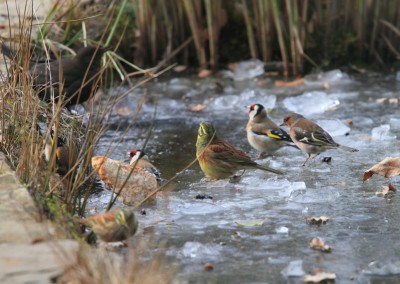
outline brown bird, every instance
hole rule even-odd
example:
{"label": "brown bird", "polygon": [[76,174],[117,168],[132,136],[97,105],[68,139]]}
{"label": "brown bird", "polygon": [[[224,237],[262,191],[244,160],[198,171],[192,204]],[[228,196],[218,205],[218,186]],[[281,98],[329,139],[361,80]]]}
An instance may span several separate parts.
{"label": "brown bird", "polygon": [[104,213],[92,216],[79,220],[79,222],[91,228],[96,235],[101,239],[106,242],[113,242],[122,241],[127,239],[136,233],[138,226],[138,222],[135,216],[133,211],[126,209],[116,209]]}
{"label": "brown bird", "polygon": [[[37,62],[31,61],[29,64],[29,74],[31,75],[34,89],[38,91],[39,98],[47,102],[51,102],[53,93],[56,102],[60,95],[62,96],[63,105],[67,107],[87,101],[95,92],[100,74],[101,66],[101,58],[106,50],[95,46],[89,46],[80,49],[75,56],[71,58],[45,62]],[[3,54],[11,59],[15,58],[14,52],[5,44],[2,42],[1,47]]]}
{"label": "brown bird", "polygon": [[318,125],[312,121],[305,118],[301,115],[297,113],[290,113],[284,117],[284,121],[282,125],[287,125],[290,129],[289,133],[292,140],[302,151],[308,154],[308,157],[303,164],[303,167],[311,157],[312,160],[321,153],[329,149],[333,149],[338,148],[350,152],[357,152],[357,149],[352,148],[336,143],[330,135],[323,129]]}
{"label": "brown bird", "polygon": [[276,174],[282,174],[282,172],[278,170],[265,166],[260,165],[250,159],[250,158],[247,154],[233,146],[219,137],[216,132],[215,128],[210,124],[205,122],[201,122],[199,127],[196,145],[196,155],[202,170],[208,178],[219,179],[233,177],[238,170],[251,169],[258,169],[275,173]]}
{"label": "brown bird", "polygon": [[[133,166],[124,163],[104,156],[94,156],[91,160],[93,169],[94,169],[101,180],[116,193],[119,193],[119,197],[121,197],[123,203],[129,206],[136,206],[139,204],[158,188],[158,183],[155,175],[137,166],[133,168]],[[155,196],[153,196],[151,201],[155,201]]]}
{"label": "brown bird", "polygon": [[161,181],[161,175],[159,171],[149,160],[147,156],[144,152],[140,150],[135,149],[130,152],[129,153],[129,163],[131,166],[135,166],[143,169],[155,175],[158,181]]}

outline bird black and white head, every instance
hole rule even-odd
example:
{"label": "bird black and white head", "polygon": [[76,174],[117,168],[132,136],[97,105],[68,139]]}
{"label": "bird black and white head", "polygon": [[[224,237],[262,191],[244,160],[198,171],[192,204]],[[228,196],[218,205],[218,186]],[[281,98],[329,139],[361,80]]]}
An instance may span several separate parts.
{"label": "bird black and white head", "polygon": [[249,106],[248,105],[249,113],[249,118],[251,119],[255,119],[253,118],[257,117],[261,116],[262,113],[265,113],[265,109],[263,105],[259,104],[253,104]]}
{"label": "bird black and white head", "polygon": [[129,153],[130,158],[129,159],[131,165],[135,163],[138,160],[142,158],[146,155],[143,151],[135,149],[133,150]]}

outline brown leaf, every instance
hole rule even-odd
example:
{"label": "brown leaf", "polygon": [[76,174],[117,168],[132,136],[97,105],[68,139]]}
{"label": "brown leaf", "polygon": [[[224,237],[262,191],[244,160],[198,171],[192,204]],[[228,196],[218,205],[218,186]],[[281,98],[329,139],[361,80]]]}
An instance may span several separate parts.
{"label": "brown leaf", "polygon": [[329,221],[329,217],[325,216],[322,216],[318,217],[310,217],[306,218],[306,222],[311,225],[318,225],[325,224]]}
{"label": "brown leaf", "polygon": [[387,158],[376,164],[366,171],[364,172],[363,181],[365,181],[369,179],[372,175],[377,174],[383,176],[387,178],[391,178],[400,174],[400,158],[387,157]]}
{"label": "brown leaf", "polygon": [[279,80],[275,81],[274,85],[276,86],[283,87],[290,87],[304,85],[304,80],[305,79],[301,78],[299,79],[298,79],[291,81],[288,82]]}
{"label": "brown leaf", "polygon": [[199,71],[198,76],[200,78],[205,78],[211,75],[212,71],[207,69],[203,69]]}
{"label": "brown leaf", "polygon": [[199,112],[205,109],[206,107],[206,105],[202,104],[197,104],[196,106],[190,107],[190,109],[189,110],[193,112]]}
{"label": "brown leaf", "polygon": [[310,244],[311,249],[319,250],[323,252],[331,252],[331,247],[325,244],[324,241],[319,238],[313,238]]}
{"label": "brown leaf", "polygon": [[203,265],[205,271],[210,271],[214,269],[214,268],[213,264],[208,262],[209,263],[205,263],[204,266]]}
{"label": "brown leaf", "polygon": [[178,73],[185,71],[187,68],[187,66],[183,65],[178,65],[174,67],[173,70]]}
{"label": "brown leaf", "polygon": [[385,196],[390,192],[388,191],[396,192],[397,190],[390,182],[387,186],[383,186],[381,191],[380,192],[376,192],[376,195],[381,196]]}
{"label": "brown leaf", "polygon": [[304,278],[304,282],[320,283],[320,282],[329,280],[333,280],[333,282],[336,278],[336,277],[335,273],[326,272],[322,271],[318,271],[320,272],[316,272],[316,274],[312,275],[305,275]]}

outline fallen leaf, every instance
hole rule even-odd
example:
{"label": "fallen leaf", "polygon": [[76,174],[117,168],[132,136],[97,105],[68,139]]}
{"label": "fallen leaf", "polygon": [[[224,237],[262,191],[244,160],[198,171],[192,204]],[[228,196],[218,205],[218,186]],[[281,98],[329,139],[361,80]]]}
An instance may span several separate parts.
{"label": "fallen leaf", "polygon": [[233,72],[235,71],[237,67],[237,63],[229,63],[228,65],[228,69]]}
{"label": "fallen leaf", "polygon": [[330,89],[330,84],[328,82],[324,82],[323,85],[324,89],[326,89],[326,90]]}
{"label": "fallen leaf", "polygon": [[174,67],[173,70],[178,73],[185,71],[187,68],[187,66],[183,65],[178,65]]}
{"label": "fallen leaf", "polygon": [[312,275],[305,275],[304,278],[304,282],[320,283],[320,282],[329,280],[333,280],[333,282],[336,278],[336,277],[335,273],[326,272],[322,271],[318,271],[320,272],[316,272],[316,274]]}
{"label": "fallen leaf", "polygon": [[206,105],[202,104],[197,104],[196,106],[190,107],[190,109],[189,110],[193,112],[199,112],[205,109],[206,107]]}
{"label": "fallen leaf", "polygon": [[395,192],[398,190],[390,183],[386,186],[383,186],[381,191],[380,192],[376,192],[376,195],[381,196],[385,196],[390,192],[388,191]]}
{"label": "fallen leaf", "polygon": [[235,223],[239,226],[247,227],[251,227],[260,226],[264,224],[264,220],[260,219],[256,219],[258,220],[244,221],[235,221]]}
{"label": "fallen leaf", "polygon": [[214,268],[213,264],[208,262],[209,263],[205,263],[203,267],[205,271],[210,271],[214,269]]}
{"label": "fallen leaf", "polygon": [[325,224],[329,221],[329,217],[325,216],[322,216],[318,217],[310,217],[306,218],[306,222],[311,225],[318,225]]}
{"label": "fallen leaf", "polygon": [[387,178],[391,178],[400,174],[400,158],[387,157],[385,159],[371,167],[371,168],[364,172],[363,181],[365,181],[372,177],[375,173],[376,174],[383,176]]}
{"label": "fallen leaf", "polygon": [[211,75],[211,70],[205,69],[203,69],[199,71],[198,76],[200,78],[205,78]]}
{"label": "fallen leaf", "polygon": [[325,244],[324,241],[319,238],[315,238],[311,240],[310,246],[311,248],[317,250],[324,252],[331,252],[331,247]]}
{"label": "fallen leaf", "polygon": [[232,240],[237,241],[241,241],[241,237],[239,232],[235,231],[231,236]]}
{"label": "fallen leaf", "polygon": [[131,108],[127,107],[122,107],[117,109],[117,114],[121,116],[132,116],[133,114],[133,112]]}
{"label": "fallen leaf", "polygon": [[290,82],[279,80],[275,81],[274,85],[280,87],[290,87],[304,85],[304,79],[302,78],[298,79],[292,81],[288,81]]}

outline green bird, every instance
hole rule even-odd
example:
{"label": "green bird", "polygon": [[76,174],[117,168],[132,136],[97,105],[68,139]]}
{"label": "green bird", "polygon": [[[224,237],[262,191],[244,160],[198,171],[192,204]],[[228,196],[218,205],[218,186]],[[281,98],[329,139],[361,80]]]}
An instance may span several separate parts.
{"label": "green bird", "polygon": [[213,125],[209,123],[202,122],[199,127],[196,145],[196,155],[202,170],[208,178],[219,179],[233,177],[238,170],[253,169],[258,169],[271,172],[277,174],[284,174],[281,171],[265,166],[260,165],[250,159],[248,155],[242,151],[236,148],[224,140],[219,138]]}

